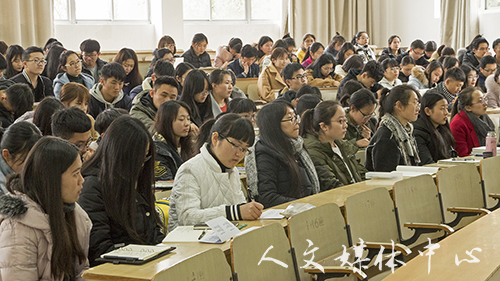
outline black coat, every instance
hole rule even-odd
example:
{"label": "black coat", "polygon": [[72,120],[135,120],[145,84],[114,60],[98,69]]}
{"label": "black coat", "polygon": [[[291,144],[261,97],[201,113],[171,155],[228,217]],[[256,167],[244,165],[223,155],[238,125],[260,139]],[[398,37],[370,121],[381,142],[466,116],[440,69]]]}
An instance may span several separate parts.
{"label": "black coat", "polygon": [[[439,160],[458,156],[452,146],[451,144],[448,151],[447,150],[448,155],[443,155],[443,153],[439,151],[436,145],[436,138],[431,138],[431,134],[423,119],[419,118],[417,121],[413,122],[414,129],[413,134],[416,141],[420,159],[419,165],[425,165],[435,163]],[[449,126],[447,125],[439,125],[442,126]]]}
{"label": "black coat", "polygon": [[[397,165],[405,165],[404,157],[400,150],[400,148],[391,131],[386,127],[382,125],[377,130],[371,139],[370,143],[366,151],[366,161],[365,166],[370,171],[390,172],[396,170]],[[415,163],[413,157],[411,157],[411,163],[414,167]]]}
{"label": "black coat", "polygon": [[358,81],[356,76],[360,74],[362,70],[353,68],[354,69],[350,69],[348,73],[340,83],[338,89],[337,96],[337,100],[341,101],[340,100],[342,97],[342,90],[345,84],[346,83],[351,80],[355,80]]}
{"label": "black coat", "polygon": [[25,78],[23,71],[10,79],[11,80],[16,83],[23,83],[28,85],[32,91],[34,95],[34,100],[35,102],[39,102],[45,98],[47,96],[54,96],[52,82],[50,79],[44,76],[39,75],[38,78],[37,87],[33,89],[33,85]]}
{"label": "black coat", "polygon": [[[97,176],[99,172],[99,168],[89,168],[84,175],[85,181],[78,202],[87,213],[92,221],[93,226],[91,231],[88,256],[91,267],[100,264],[94,260],[103,254],[113,250],[117,247],[134,243],[139,243],[131,238],[123,227],[113,221],[106,211],[102,197],[102,188],[100,180]],[[157,224],[145,199],[137,193],[137,210],[135,226],[136,231],[143,240],[146,245],[154,245],[160,243],[166,235],[161,233],[161,226]]]}
{"label": "black coat", "polygon": [[206,52],[198,56],[195,53],[192,47],[190,47],[190,49],[183,53],[181,57],[184,57],[184,62],[188,62],[192,64],[195,68],[206,67],[211,67],[212,65],[210,55]]}
{"label": "black coat", "polygon": [[177,172],[178,168],[182,165],[183,161],[177,150],[170,142],[159,140],[155,135],[154,142],[156,146],[155,165],[155,180],[173,180]]}
{"label": "black coat", "polygon": [[[423,57],[425,56],[421,56],[417,61],[416,59],[416,65],[419,65],[424,67],[425,69],[428,65],[429,63],[430,62]],[[404,56],[409,55],[409,51],[408,51],[404,53],[399,55],[396,60],[397,60],[398,63],[401,64],[401,62]]]}
{"label": "black coat", "polygon": [[461,64],[467,64],[473,68],[474,69],[478,70],[480,62],[479,61],[476,57],[474,52],[472,51],[467,51],[463,56]]}
{"label": "black coat", "polygon": [[7,128],[15,121],[14,116],[11,112],[8,111],[2,103],[0,103],[0,125],[1,127],[6,129]]}
{"label": "black coat", "polygon": [[264,208],[268,208],[291,201],[295,200],[302,197],[308,196],[313,194],[313,190],[312,185],[300,160],[297,161],[299,165],[301,186],[301,190],[294,188],[297,185],[292,180],[291,174],[292,172],[284,160],[273,150],[259,141],[255,146],[255,157],[257,169],[258,181],[258,190],[259,196],[257,201],[264,205]]}

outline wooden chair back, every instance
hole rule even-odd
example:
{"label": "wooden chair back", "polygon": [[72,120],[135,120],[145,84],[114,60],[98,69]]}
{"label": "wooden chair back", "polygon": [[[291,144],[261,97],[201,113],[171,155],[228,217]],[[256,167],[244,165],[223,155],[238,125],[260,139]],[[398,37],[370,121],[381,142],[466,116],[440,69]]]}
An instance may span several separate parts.
{"label": "wooden chair back", "polygon": [[484,191],[486,199],[486,208],[492,208],[497,204],[497,200],[493,199],[488,196],[490,194],[500,194],[500,173],[499,169],[500,165],[500,156],[495,156],[497,157],[493,157],[481,160],[480,165],[480,172],[484,187]]}

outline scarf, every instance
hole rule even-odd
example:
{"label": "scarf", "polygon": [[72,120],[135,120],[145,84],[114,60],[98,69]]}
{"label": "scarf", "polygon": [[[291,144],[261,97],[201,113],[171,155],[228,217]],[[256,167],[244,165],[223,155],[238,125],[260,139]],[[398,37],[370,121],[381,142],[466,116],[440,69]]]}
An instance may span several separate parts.
{"label": "scarf", "polygon": [[[313,193],[315,194],[320,191],[320,186],[318,178],[315,167],[309,155],[305,149],[304,149],[302,136],[301,138],[300,136],[296,139],[291,139],[292,145],[296,154],[298,155],[303,164],[310,181],[313,186]],[[260,137],[256,136],[254,144],[251,149],[247,152],[244,163],[245,163],[245,172],[246,170],[248,188],[250,197],[258,196],[258,179],[256,163],[255,156],[255,146],[259,141]]]}
{"label": "scarf", "polygon": [[74,211],[76,203],[63,203],[63,209],[64,213],[68,213],[69,212]]}
{"label": "scarf", "polygon": [[414,158],[415,163],[420,163],[420,160],[415,140],[412,133],[413,129],[412,123],[408,122],[407,126],[403,127],[400,121],[395,117],[391,114],[387,113],[381,118],[381,124],[389,129],[394,137],[397,143],[398,143],[399,149],[402,154],[405,164],[406,165],[411,166],[412,164],[410,156]]}
{"label": "scarf", "polygon": [[494,126],[491,120],[486,114],[484,115],[480,118],[476,116],[476,115],[469,111],[465,111],[474,128],[480,144],[480,146],[485,146],[485,142],[487,134],[490,131],[494,131]]}

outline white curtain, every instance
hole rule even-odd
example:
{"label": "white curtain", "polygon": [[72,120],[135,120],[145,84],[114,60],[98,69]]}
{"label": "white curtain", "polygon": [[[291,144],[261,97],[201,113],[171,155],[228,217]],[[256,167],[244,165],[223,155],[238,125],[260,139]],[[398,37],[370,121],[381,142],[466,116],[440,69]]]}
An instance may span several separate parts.
{"label": "white curtain", "polygon": [[441,0],[441,43],[452,47],[456,50],[465,47],[470,44],[472,40],[479,32],[478,4],[477,0]]}
{"label": "white curtain", "polygon": [[54,33],[53,14],[53,0],[0,0],[0,9],[1,13],[0,20],[0,40],[5,41],[8,45],[15,44],[19,44],[25,48],[34,45],[43,47],[47,39],[51,37]]}

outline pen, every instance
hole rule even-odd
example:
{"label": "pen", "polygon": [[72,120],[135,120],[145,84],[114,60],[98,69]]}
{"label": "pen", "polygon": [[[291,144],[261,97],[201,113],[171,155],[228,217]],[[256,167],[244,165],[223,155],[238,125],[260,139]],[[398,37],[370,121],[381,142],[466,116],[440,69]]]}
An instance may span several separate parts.
{"label": "pen", "polygon": [[238,227],[239,231],[240,230],[248,225],[245,223]]}
{"label": "pen", "polygon": [[203,230],[203,231],[198,238],[198,240],[201,240],[204,236],[206,234],[206,230]]}

